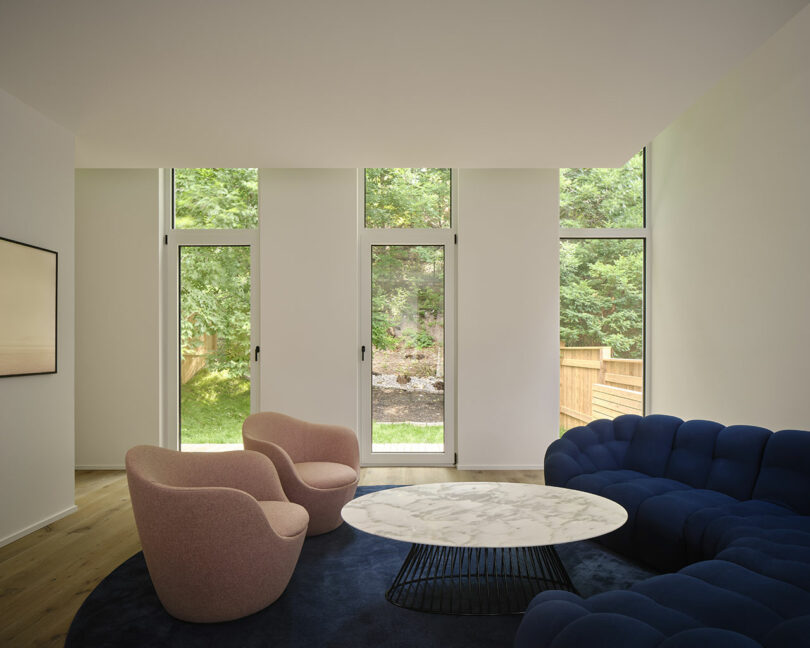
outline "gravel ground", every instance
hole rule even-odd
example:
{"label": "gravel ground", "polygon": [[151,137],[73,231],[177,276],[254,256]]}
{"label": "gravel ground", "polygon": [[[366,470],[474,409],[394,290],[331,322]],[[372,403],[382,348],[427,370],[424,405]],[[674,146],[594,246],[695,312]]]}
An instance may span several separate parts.
{"label": "gravel ground", "polygon": [[435,377],[425,378],[413,376],[408,378],[407,381],[400,379],[403,382],[398,382],[398,376],[394,374],[372,375],[372,386],[389,389],[398,389],[410,392],[419,391],[438,393],[443,393],[443,381]]}

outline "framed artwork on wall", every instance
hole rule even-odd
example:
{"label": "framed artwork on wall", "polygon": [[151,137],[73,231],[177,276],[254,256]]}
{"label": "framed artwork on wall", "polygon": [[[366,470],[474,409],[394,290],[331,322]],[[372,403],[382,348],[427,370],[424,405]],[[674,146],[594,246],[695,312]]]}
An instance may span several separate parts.
{"label": "framed artwork on wall", "polygon": [[32,245],[0,237],[0,377],[57,373],[57,252]]}

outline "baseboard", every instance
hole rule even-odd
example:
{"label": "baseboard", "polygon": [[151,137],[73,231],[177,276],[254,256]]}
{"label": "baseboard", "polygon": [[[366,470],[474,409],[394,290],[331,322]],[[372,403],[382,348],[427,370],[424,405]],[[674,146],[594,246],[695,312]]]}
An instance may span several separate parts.
{"label": "baseboard", "polygon": [[78,507],[74,505],[60,512],[46,518],[4,538],[0,539],[0,547],[4,546],[13,542],[20,538],[40,529],[48,525],[77,511]]}
{"label": "baseboard", "polygon": [[116,464],[114,465],[76,465],[74,470],[125,470],[125,464]]}
{"label": "baseboard", "polygon": [[503,471],[516,470],[543,470],[543,464],[517,465],[499,465],[459,464],[455,467],[460,470],[499,470]]}

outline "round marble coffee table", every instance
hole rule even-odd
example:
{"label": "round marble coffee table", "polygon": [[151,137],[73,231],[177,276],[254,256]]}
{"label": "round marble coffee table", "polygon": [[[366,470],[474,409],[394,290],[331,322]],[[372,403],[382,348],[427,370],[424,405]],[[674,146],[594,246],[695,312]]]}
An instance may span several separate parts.
{"label": "round marble coffee table", "polygon": [[620,527],[627,520],[627,513],[621,506],[605,498],[571,489],[520,483],[450,482],[391,488],[362,496],[346,504],[342,510],[343,519],[350,525],[362,531],[383,537],[412,543],[411,549],[385,597],[394,604],[415,610],[453,614],[511,614],[524,612],[531,598],[544,589],[576,590],[552,545],[596,537]]}

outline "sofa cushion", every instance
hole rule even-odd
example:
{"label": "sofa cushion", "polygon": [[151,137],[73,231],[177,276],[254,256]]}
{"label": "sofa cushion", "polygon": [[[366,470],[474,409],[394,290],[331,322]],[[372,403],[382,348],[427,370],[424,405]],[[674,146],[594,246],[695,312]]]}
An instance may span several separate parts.
{"label": "sofa cushion", "polygon": [[[690,561],[696,561],[714,557],[717,552],[714,547],[718,534],[734,526],[746,526],[747,522],[743,518],[766,515],[781,516],[791,515],[789,510],[763,501],[755,500],[740,501],[715,507],[699,509],[688,517],[684,526],[684,534],[687,552]],[[715,529],[707,540],[706,536],[707,527],[715,523]],[[729,518],[720,523],[716,522],[723,518]]]}
{"label": "sofa cushion", "polygon": [[600,494],[620,504],[627,511],[628,519],[624,525],[612,533],[600,537],[600,542],[610,547],[632,555],[636,555],[634,541],[635,516],[639,507],[645,500],[657,495],[675,490],[689,489],[688,486],[680,482],[660,477],[647,477],[613,484],[604,488]]}
{"label": "sofa cushion", "polygon": [[810,644],[810,615],[803,616],[788,620],[779,625],[770,632],[766,637],[764,643],[764,648],[807,648]]}
{"label": "sofa cushion", "polygon": [[794,430],[782,430],[771,435],[765,447],[758,478],[753,491],[753,498],[763,500],[784,506],[802,515],[810,515],[810,433]]}
{"label": "sofa cushion", "polygon": [[768,429],[752,426],[737,425],[727,427],[719,431],[715,444],[714,456],[706,488],[724,493],[738,500],[746,500],[750,498],[758,474],[764,446],[771,434]]}
{"label": "sofa cushion", "polygon": [[560,632],[568,625],[576,620],[590,613],[581,603],[581,600],[576,603],[563,599],[551,599],[539,598],[546,592],[543,592],[532,600],[520,624],[513,644],[514,648],[536,648],[540,646],[550,646]]}
{"label": "sofa cushion", "polygon": [[564,487],[572,477],[599,471],[620,469],[637,424],[642,418],[636,415],[623,415],[612,421],[605,419],[594,421],[587,425],[570,429],[562,437],[551,444],[546,453],[544,466],[546,484]]}
{"label": "sofa cushion", "polygon": [[755,569],[749,569],[737,563],[718,559],[691,564],[678,573],[701,579],[708,583],[739,594],[760,603],[785,619],[803,615],[810,609],[810,592],[783,581],[761,573]]}
{"label": "sofa cushion", "polygon": [[646,499],[638,508],[635,519],[635,541],[639,558],[663,571],[674,571],[689,563],[689,554],[696,553],[687,549],[685,530],[687,520],[698,510],[729,505],[737,501],[725,494],[705,489],[683,489],[675,490]]}
{"label": "sofa cushion", "polygon": [[621,614],[642,621],[651,626],[667,637],[687,629],[696,627],[700,625],[696,619],[681,612],[661,605],[652,599],[638,592],[620,590],[599,594],[588,598],[585,602],[585,606],[592,612],[609,612]]}
{"label": "sofa cushion", "polygon": [[[717,515],[708,521],[701,536],[699,551],[695,556],[712,557],[736,539],[749,536],[757,537],[772,530],[783,529],[810,530],[810,519],[804,516],[798,516],[791,514],[790,510],[777,505],[751,499],[747,502],[741,502],[725,508],[724,514]],[[689,519],[689,525],[693,524],[693,519],[704,515],[704,511],[700,511]],[[754,509],[761,509],[765,507],[770,508],[757,514]]]}
{"label": "sofa cushion", "polygon": [[662,605],[679,611],[698,620],[701,624],[740,633],[761,642],[769,631],[784,619],[768,607],[744,595],[707,582],[699,578],[679,573],[654,577],[636,584],[630,589],[648,596]]}
{"label": "sofa cushion", "polygon": [[[624,648],[657,648],[667,638],[659,632],[646,623],[620,614],[610,613],[590,613],[579,618],[565,626],[556,636],[553,641],[553,648],[581,648],[587,646],[620,646]],[[535,648],[540,644],[530,644]]]}
{"label": "sofa cushion", "polygon": [[634,434],[626,453],[623,468],[644,473],[652,477],[663,477],[673,445],[673,440],[677,429],[683,422],[680,418],[663,415],[651,415],[642,418],[637,424]]}
{"label": "sofa cushion", "polygon": [[672,450],[666,468],[665,477],[685,483],[695,488],[704,488],[707,483],[714,455],[715,444],[719,431],[725,428],[721,424],[709,421],[699,420],[692,420],[684,422],[677,430]]}
{"label": "sofa cushion", "polygon": [[810,534],[792,531],[771,531],[769,538],[755,538],[751,537],[739,538],[718,554],[717,559],[735,563],[758,573],[789,583],[806,591],[810,591]]}
{"label": "sofa cushion", "polygon": [[630,470],[604,470],[591,473],[581,474],[574,477],[567,482],[566,487],[599,495],[606,487],[614,484],[623,483],[639,479],[649,479],[649,477],[643,473]]}
{"label": "sofa cushion", "polygon": [[761,648],[761,644],[741,634],[715,628],[700,628],[682,632],[668,638],[660,644],[659,648],[693,648],[700,647],[723,648]]}

